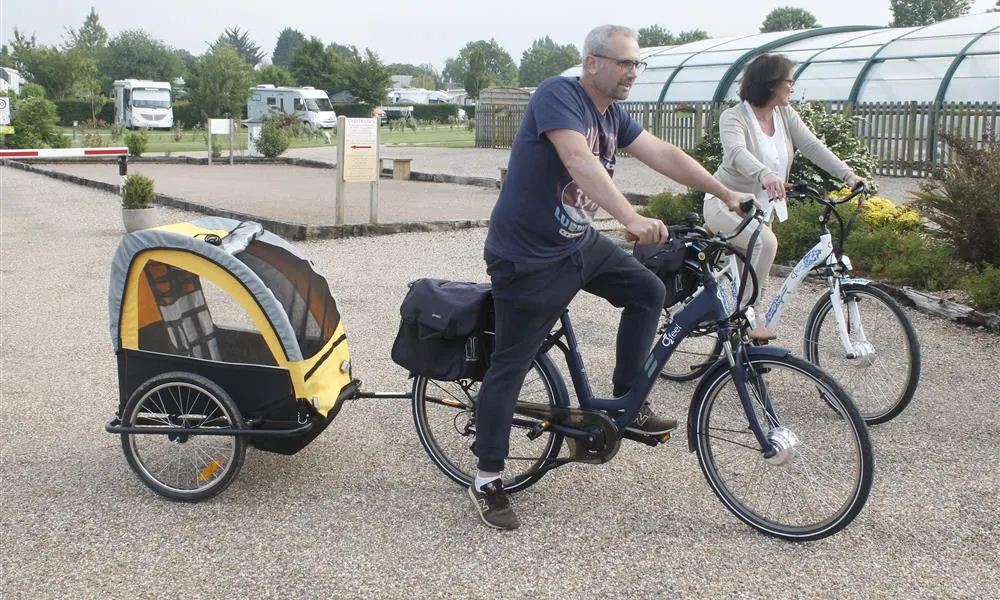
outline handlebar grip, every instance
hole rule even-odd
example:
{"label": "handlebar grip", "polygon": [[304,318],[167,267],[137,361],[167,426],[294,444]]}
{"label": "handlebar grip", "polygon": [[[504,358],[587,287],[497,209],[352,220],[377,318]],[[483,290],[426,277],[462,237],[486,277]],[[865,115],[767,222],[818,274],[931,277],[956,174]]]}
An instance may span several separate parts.
{"label": "handlebar grip", "polygon": [[745,197],[740,202],[740,208],[743,213],[748,213],[754,206],[754,197]]}

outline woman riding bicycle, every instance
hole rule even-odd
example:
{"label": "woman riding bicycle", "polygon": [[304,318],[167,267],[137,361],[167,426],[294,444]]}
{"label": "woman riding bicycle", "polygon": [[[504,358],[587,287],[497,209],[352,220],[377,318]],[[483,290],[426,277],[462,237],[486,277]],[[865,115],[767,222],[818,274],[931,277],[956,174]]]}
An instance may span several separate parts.
{"label": "woman riding bicycle", "polygon": [[[744,71],[739,95],[742,103],[724,111],[720,118],[720,136],[723,147],[723,159],[714,176],[729,189],[755,194],[767,217],[765,226],[761,230],[752,253],[751,264],[760,279],[759,295],[755,304],[756,328],[750,333],[755,337],[765,339],[774,338],[774,333],[766,329],[764,316],[757,307],[762,306],[767,275],[776,256],[777,241],[769,225],[775,213],[782,222],[787,217],[785,186],[796,148],[811,161],[852,188],[863,181],[813,134],[789,103],[794,90],[793,63],[783,55],[763,54],[752,61]],[[739,224],[738,201],[731,199],[722,200],[708,193],[704,201],[703,215],[706,226],[713,231],[731,231]],[[745,251],[755,228],[748,228],[730,242]]]}

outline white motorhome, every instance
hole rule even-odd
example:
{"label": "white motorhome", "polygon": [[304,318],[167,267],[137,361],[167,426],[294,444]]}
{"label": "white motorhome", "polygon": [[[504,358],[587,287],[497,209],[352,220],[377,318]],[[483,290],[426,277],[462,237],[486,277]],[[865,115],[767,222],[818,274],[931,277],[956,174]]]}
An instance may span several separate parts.
{"label": "white motorhome", "polygon": [[130,128],[161,128],[168,129],[173,126],[173,117],[171,87],[171,83],[132,79],[113,81],[115,111],[114,116],[115,123]]}
{"label": "white motorhome", "polygon": [[251,88],[247,104],[248,121],[259,121],[269,114],[278,113],[293,115],[300,119],[304,124],[319,128],[332,128],[336,126],[337,116],[326,92],[310,87],[277,87],[271,84],[262,84]]}

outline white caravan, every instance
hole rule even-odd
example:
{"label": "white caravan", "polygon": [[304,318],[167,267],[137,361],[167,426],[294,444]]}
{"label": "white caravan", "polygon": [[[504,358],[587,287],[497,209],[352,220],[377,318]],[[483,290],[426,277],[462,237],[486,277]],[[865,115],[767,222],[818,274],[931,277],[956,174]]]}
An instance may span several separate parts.
{"label": "white caravan", "polygon": [[281,113],[295,116],[307,125],[319,128],[332,128],[336,126],[337,116],[326,92],[310,87],[276,87],[271,84],[262,84],[251,88],[247,104],[248,121],[259,121],[269,114]]}
{"label": "white caravan", "polygon": [[114,122],[129,128],[159,128],[168,129],[173,126],[171,83],[132,79],[113,81],[115,107]]}

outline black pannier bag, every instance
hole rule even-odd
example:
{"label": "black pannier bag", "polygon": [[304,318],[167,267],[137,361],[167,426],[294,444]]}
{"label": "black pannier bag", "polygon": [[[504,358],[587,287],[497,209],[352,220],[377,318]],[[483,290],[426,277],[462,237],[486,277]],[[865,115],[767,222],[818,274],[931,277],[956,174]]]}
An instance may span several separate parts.
{"label": "black pannier bag", "polygon": [[419,279],[410,283],[410,288],[400,307],[401,320],[399,330],[391,351],[392,360],[413,374],[443,381],[462,379],[481,380],[486,371],[492,341],[484,332],[493,328],[491,284],[459,282],[435,279]]}
{"label": "black pannier bag", "polygon": [[697,290],[700,284],[699,273],[690,267],[683,265],[690,249],[685,246],[682,240],[672,238],[664,245],[636,243],[633,250],[633,256],[643,265],[659,277],[666,287],[666,294],[663,307],[668,308],[692,296]]}

